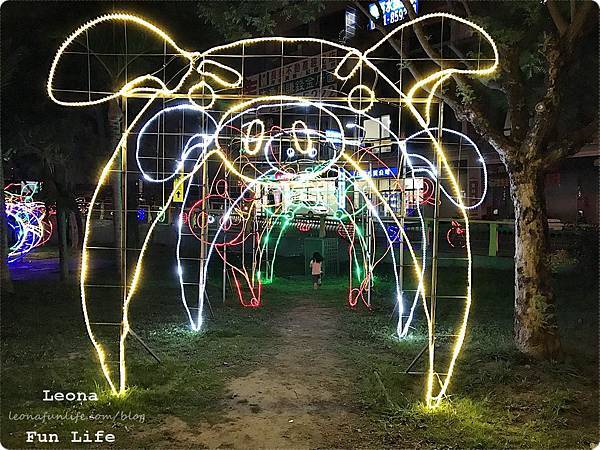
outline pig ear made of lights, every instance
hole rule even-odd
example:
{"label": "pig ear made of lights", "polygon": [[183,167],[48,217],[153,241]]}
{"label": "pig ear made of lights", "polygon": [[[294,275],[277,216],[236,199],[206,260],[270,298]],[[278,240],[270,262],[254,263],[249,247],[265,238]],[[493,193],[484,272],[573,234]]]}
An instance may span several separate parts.
{"label": "pig ear made of lights", "polygon": [[[280,223],[279,239],[283,232],[283,224],[293,216],[295,205],[273,205],[273,214],[255,232],[249,233],[250,222],[255,220],[259,199],[254,198],[254,192],[284,185],[293,190],[314,182],[332,172],[343,173],[364,201],[365,209],[384,232],[389,249],[400,240],[409,251],[418,285],[411,305],[407,308],[398,287],[395,300],[398,316],[397,336],[406,337],[416,304],[422,302],[428,330],[428,357],[425,400],[428,407],[438,406],[445,396],[464,339],[471,302],[471,253],[467,210],[478,205],[465,205],[459,183],[435,129],[430,127],[431,109],[435,94],[444,81],[455,75],[487,76],[498,67],[498,53],[494,42],[484,29],[465,19],[446,13],[427,14],[398,26],[365,52],[324,39],[271,37],[240,40],[201,52],[184,50],[164,31],[146,20],[129,14],[105,14],[85,24],[73,32],[59,48],[50,68],[46,92],[54,102],[63,106],[85,107],[116,100],[139,99],[145,101],[124,128],[121,138],[100,174],[86,216],[80,277],[81,300],[87,331],[96,351],[102,372],[113,394],[122,396],[127,388],[126,339],[130,331],[130,305],[140,286],[144,258],[153,233],[174,200],[175,193],[183,186],[184,200],[177,216],[177,271],[181,287],[181,296],[192,330],[203,329],[203,310],[208,264],[213,253],[221,256],[226,245],[238,245],[249,239],[256,241],[253,270],[228,262],[242,303],[252,307],[259,306],[263,281],[260,271],[262,255],[267,251],[269,238],[276,225]],[[418,256],[398,218],[368,172],[363,169],[367,148],[347,138],[339,114],[353,114],[357,119],[372,118],[367,114],[378,100],[374,89],[360,82],[365,71],[370,71],[398,96],[422,128],[417,137],[426,137],[450,182],[440,190],[459,211],[468,261],[465,302],[449,359],[442,371],[436,371],[433,327],[424,280],[426,245]],[[138,134],[136,153],[138,167],[146,181],[172,185],[155,218],[150,222],[132,271],[122,292],[121,315],[117,350],[111,353],[92,321],[88,278],[93,273],[90,256],[93,216],[98,214],[100,190],[108,186],[120,155],[126,153],[129,135]],[[131,77],[113,92],[92,91],[90,77],[87,92],[57,85],[61,66],[78,40],[87,40],[101,25],[123,24],[126,33],[139,28],[162,44],[184,67],[168,82],[157,76],[161,69]],[[250,99],[242,94],[244,78],[241,72],[222,62],[223,57],[241,50],[241,59],[255,45],[271,43],[282,46],[308,44],[335,49],[345,55],[331,73],[349,89],[341,104],[326,98],[315,101],[302,96],[266,95]],[[447,68],[436,71],[415,83],[406,93],[380,70],[370,56],[388,40],[405,28],[430,19],[456,21],[480,34],[490,46],[494,55],[493,62],[474,69]],[[197,215],[193,206],[198,202],[209,202],[209,197],[192,200],[192,179],[210,160],[219,160],[222,170],[239,180],[242,193],[236,198],[224,188],[221,195],[226,204],[220,219],[212,218],[218,229],[209,243],[206,258],[199,272],[197,306],[193,308],[186,298],[185,265],[180,256],[184,225],[205,226],[210,220],[208,213]],[[203,131],[188,139],[167,175],[148,170],[139,156],[145,131],[152,128],[158,115],[191,114],[202,119]],[[317,155],[313,143],[325,141],[324,134],[297,120],[290,128],[267,127],[257,114],[284,106],[288,108],[311,108],[332,120],[338,128],[339,140],[332,148],[334,155],[311,170],[301,170],[273,156],[272,142],[283,137],[290,142],[287,156],[291,158],[313,158]],[[354,305],[363,298],[373,269],[379,261],[366,251],[368,244],[354,218],[359,205],[350,205],[337,211],[327,211],[339,219],[338,234],[350,242],[351,259],[361,271],[358,288],[349,287],[349,304]],[[390,134],[405,158],[413,184],[417,173],[436,180],[437,174],[430,161],[407,152],[407,139],[400,139],[390,130]],[[237,128],[242,156],[231,160],[221,137]],[[414,207],[421,224],[421,240],[426,239],[418,198]],[[223,245],[221,234],[235,225],[241,233],[228,233],[229,240]],[[393,228],[382,223],[378,210],[393,219]],[[264,157],[270,166],[263,171],[253,158]],[[166,107],[164,102],[184,98],[188,102]],[[160,105],[162,111],[143,122]],[[265,279],[273,279],[272,263]],[[399,172],[394,181],[404,182]],[[417,103],[424,103],[424,108],[417,108]],[[218,104],[220,113],[213,109]]]}

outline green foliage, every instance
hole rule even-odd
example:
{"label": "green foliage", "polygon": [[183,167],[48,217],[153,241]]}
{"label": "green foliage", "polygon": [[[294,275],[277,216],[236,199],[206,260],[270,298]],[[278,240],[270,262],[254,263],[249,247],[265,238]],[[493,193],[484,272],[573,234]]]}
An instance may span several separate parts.
{"label": "green foliage", "polygon": [[[548,16],[546,7],[542,2],[530,1],[522,2],[503,2],[500,7],[491,9],[486,5],[480,5],[475,2],[471,2],[471,7],[474,8],[474,16],[470,18],[487,30],[491,35],[499,46],[509,47],[519,43],[525,38],[530,36],[538,39],[541,37],[538,33],[544,30],[550,30],[552,25]],[[527,46],[535,42],[535,40],[526,42]]]}
{"label": "green foliage", "polygon": [[252,37],[272,35],[275,31],[277,24],[292,20],[304,25],[315,19],[325,6],[324,1],[316,1],[306,0],[300,1],[282,0],[280,1],[231,1],[218,3],[206,1],[198,2],[198,14],[206,23],[211,25],[228,40],[235,40]]}
{"label": "green foliage", "polygon": [[[536,2],[505,2],[501,7],[492,11],[488,9],[480,11],[481,15],[475,16],[474,21],[481,25],[491,34],[498,46],[500,53],[500,65],[505,62],[505,54],[509,51],[519,50],[519,64],[525,80],[541,86],[546,68],[546,63],[543,51],[543,41],[545,34],[552,32],[552,25],[549,20],[546,8],[543,4]],[[524,91],[537,97],[538,92],[534,89]],[[472,51],[467,54],[473,57],[477,54]]]}
{"label": "green foliage", "polygon": [[572,255],[567,249],[560,249],[556,251],[551,253],[548,258],[548,264],[552,272],[556,273],[573,268],[578,262],[577,258]]}
{"label": "green foliage", "polygon": [[[18,167],[23,176],[47,181],[51,179],[65,188],[71,187],[86,173],[91,172],[97,163],[95,160],[98,156],[97,143],[91,122],[79,113],[72,112],[50,117],[16,133],[14,140],[14,154],[12,158],[12,164]],[[53,198],[47,200],[57,200]]]}
{"label": "green foliage", "polygon": [[530,303],[528,316],[533,330],[538,330],[550,328],[556,326],[556,319],[553,305],[549,303],[547,298],[540,294],[533,296]]}
{"label": "green foliage", "polygon": [[550,255],[550,263],[553,268],[559,270],[570,268],[575,268],[579,271],[586,274],[590,277],[595,277],[598,270],[598,259],[599,255],[598,250],[598,233],[596,227],[589,227],[583,226],[573,226],[565,230],[564,239],[561,243],[561,248]]}
{"label": "green foliage", "polygon": [[[525,109],[522,119],[527,127],[527,119],[534,115],[534,109],[546,91],[546,77],[548,73],[548,42],[556,43],[560,49],[565,43],[565,36],[559,34],[545,2],[535,1],[501,2],[498,8],[490,8],[486,2],[468,2],[472,14],[469,18],[483,27],[492,37],[498,46],[501,66],[494,80],[507,91],[514,83],[519,83],[518,90],[523,97]],[[597,115],[598,83],[598,41],[596,37],[598,30],[598,21],[596,15],[594,20],[590,19],[583,26],[582,33],[568,54],[563,51],[560,57],[561,64],[556,101],[560,115],[554,126],[545,131],[544,142],[559,141],[593,120]],[[483,113],[497,133],[501,133],[508,102],[507,94],[487,87],[484,79],[481,85],[474,80],[477,101],[484,106]],[[476,41],[466,48],[461,49],[469,58],[490,57],[490,46],[482,46]],[[584,2],[554,2],[555,7],[568,24],[571,14],[570,7],[581,8]],[[474,99],[472,93],[458,87],[457,92],[459,99],[467,104]],[[513,57],[517,58],[520,73],[509,80],[509,66]],[[539,149],[541,157],[544,149]]]}
{"label": "green foliage", "polygon": [[520,67],[526,79],[531,79],[536,76],[543,75],[546,69],[543,43],[539,42],[538,45],[531,48],[527,48],[523,49],[519,58]]}
{"label": "green foliage", "polygon": [[475,91],[469,86],[467,85],[457,84],[456,87],[456,91],[457,95],[464,104],[470,104],[476,97]]}

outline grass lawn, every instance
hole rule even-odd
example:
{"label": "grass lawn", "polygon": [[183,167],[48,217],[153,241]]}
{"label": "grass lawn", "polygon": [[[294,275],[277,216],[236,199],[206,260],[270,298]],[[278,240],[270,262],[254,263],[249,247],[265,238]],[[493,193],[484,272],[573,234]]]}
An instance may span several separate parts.
{"label": "grass lawn", "polygon": [[[62,284],[46,279],[15,282],[16,294],[2,297],[2,329],[1,443],[7,448],[26,448],[23,431],[58,432],[62,444],[35,444],[39,447],[67,448],[68,430],[100,429],[117,434],[118,447],[153,447],[148,431],[172,415],[190,423],[220,421],[227,381],[251,372],[262,364],[268,365],[268,355],[278,347],[280,336],[272,330],[272,321],[293,308],[299,298],[309,296],[311,301],[339,311],[339,327],[345,338],[338,341],[335,350],[348,365],[344,369],[354,385],[350,405],[371,424],[356,446],[391,447],[481,448],[515,447],[538,448],[586,448],[598,441],[597,328],[597,278],[577,272],[564,273],[555,277],[565,357],[561,362],[533,362],[519,355],[512,343],[512,271],[479,269],[474,276],[474,303],[467,340],[445,405],[434,412],[425,411],[420,403],[423,397],[423,377],[404,374],[405,368],[426,341],[420,319],[412,338],[401,342],[393,338],[394,323],[390,299],[391,285],[383,275],[375,287],[373,311],[345,307],[345,279],[326,279],[323,287],[316,295],[306,289],[306,278],[281,278],[265,288],[266,306],[257,310],[242,309],[232,301],[226,306],[213,299],[214,318],[209,320],[205,333],[189,332],[173,280],[161,274],[161,258],[157,255],[148,269],[156,274],[150,278],[133,309],[136,331],[160,356],[162,363],[158,365],[133,339],[129,341],[129,381],[134,386],[123,400],[108,396],[84,328],[76,284]],[[42,390],[100,392],[100,402],[42,402]],[[69,420],[10,420],[16,414],[83,414],[85,425]],[[440,310],[440,327],[457,316],[459,309],[451,306]],[[89,420],[89,415],[122,413],[130,415],[120,419]],[[443,269],[439,277],[448,285],[455,283],[451,269]],[[220,299],[216,281],[212,298]]]}
{"label": "grass lawn", "polygon": [[[349,340],[340,344],[339,351],[356,370],[355,383],[355,400],[361,409],[372,418],[374,426],[369,441],[375,446],[458,448],[594,448],[598,442],[598,290],[596,277],[574,272],[559,274],[555,280],[564,356],[561,362],[540,362],[528,360],[516,350],[512,340],[512,314],[513,286],[512,271],[480,269],[474,275],[474,302],[465,346],[451,385],[448,401],[434,412],[424,410],[422,402],[424,385],[422,377],[404,374],[405,369],[425,343],[426,333],[418,327],[412,338],[400,343],[393,338],[389,309],[379,308],[373,312],[343,310],[342,318]],[[448,309],[438,322],[441,326],[460,310],[456,307]],[[451,285],[453,274],[452,269],[444,269],[439,278]],[[384,296],[393,289],[383,283],[378,295]],[[423,358],[416,367],[425,369]]]}
{"label": "grass lawn", "polygon": [[[162,359],[160,365],[133,339],[128,339],[128,378],[132,388],[126,398],[118,399],[110,396],[85,329],[77,285],[45,280],[15,282],[15,294],[2,296],[2,375],[1,398],[2,412],[1,443],[8,448],[30,448],[31,444],[25,445],[24,431],[58,432],[61,440],[60,448],[66,447],[71,430],[104,430],[115,434],[120,445],[125,447],[151,445],[144,437],[144,430],[152,427],[167,416],[174,415],[187,421],[218,420],[225,384],[230,378],[246,374],[254,368],[260,355],[268,354],[277,339],[270,327],[271,317],[282,309],[283,302],[271,301],[268,308],[253,310],[241,308],[232,301],[225,306],[219,301],[211,302],[215,315],[203,333],[192,332],[186,322],[186,318],[178,296],[178,287],[160,272],[161,257],[154,259],[154,275],[140,293],[143,300],[132,305],[133,328]],[[42,402],[44,389],[63,392],[96,392],[100,394],[99,402]],[[75,419],[78,412],[88,416],[120,414],[118,419],[52,420],[9,420],[9,414],[45,414],[66,414]],[[46,444],[50,448],[56,448],[56,444]]]}

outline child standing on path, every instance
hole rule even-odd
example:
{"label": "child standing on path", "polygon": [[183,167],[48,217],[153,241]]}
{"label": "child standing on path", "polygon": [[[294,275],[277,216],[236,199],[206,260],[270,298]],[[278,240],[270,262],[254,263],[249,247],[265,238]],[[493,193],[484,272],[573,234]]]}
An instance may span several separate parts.
{"label": "child standing on path", "polygon": [[313,287],[315,290],[318,289],[321,284],[322,266],[323,258],[319,252],[314,252],[313,256],[310,262],[311,274],[312,275]]}

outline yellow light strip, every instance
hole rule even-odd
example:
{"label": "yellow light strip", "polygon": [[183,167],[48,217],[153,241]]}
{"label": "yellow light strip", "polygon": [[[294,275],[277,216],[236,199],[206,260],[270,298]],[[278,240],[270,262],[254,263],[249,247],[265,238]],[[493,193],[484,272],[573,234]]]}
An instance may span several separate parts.
{"label": "yellow light strip", "polygon": [[[201,75],[211,78],[224,88],[238,88],[242,86],[242,77],[241,73],[223,64],[213,60],[207,59],[203,59],[200,63],[196,71]],[[208,65],[212,65],[220,68],[232,74],[236,77],[236,81],[232,83],[226,81],[210,71],[206,71],[205,68]]]}
{"label": "yellow light strip", "polygon": [[[471,296],[472,272],[472,258],[470,244],[469,222],[466,210],[462,199],[461,190],[453,171],[438,140],[433,135],[428,129],[427,132],[445,171],[449,174],[450,181],[456,196],[465,225],[467,260],[467,292],[464,310],[458,334],[453,349],[448,369],[440,390],[437,395],[433,396],[434,360],[433,326],[428,316],[429,338],[429,365],[426,392],[426,403],[428,407],[437,407],[442,400],[449,385],[454,369],[458,355],[464,342],[467,322],[472,300]],[[419,17],[404,24],[411,25],[433,17],[440,17],[458,21],[476,30],[483,35],[494,51],[494,63],[488,67],[473,69],[458,69],[452,68],[440,70],[417,82],[409,91],[406,97],[408,107],[423,128],[428,128],[429,113],[434,94],[443,81],[454,74],[476,75],[480,76],[489,75],[497,69],[499,62],[499,56],[496,44],[491,37],[483,28],[472,22],[454,15],[445,13],[434,13]],[[427,119],[423,118],[413,104],[414,94],[435,79],[439,80],[434,85],[426,103]],[[364,53],[364,63],[377,71],[376,67],[367,59],[367,55],[372,52],[405,26],[397,28]],[[400,95],[404,95],[397,86],[379,70],[378,72]]]}
{"label": "yellow light strip", "polygon": [[[263,121],[257,118],[242,127],[246,127],[246,132],[242,134],[242,140],[244,152],[250,155],[256,155],[260,151],[262,144],[264,138],[265,128]],[[258,133],[253,133],[253,127],[255,126],[259,129]],[[254,146],[251,145],[253,142]]]}
{"label": "yellow light strip", "polygon": [[[147,92],[152,93],[157,91],[165,95],[178,91],[192,72],[194,62],[200,54],[196,52],[189,52],[182,49],[165,33],[159,28],[143,19],[133,15],[120,13],[104,15],[86,23],[79,28],[68,37],[59,48],[52,63],[49,74],[47,84],[47,92],[50,98],[56,103],[63,106],[87,106],[99,104],[120,97],[126,97],[131,94],[137,92]],[[180,81],[175,88],[169,90],[160,78],[150,75],[144,75],[136,78],[128,82],[118,91],[101,99],[79,102],[65,102],[55,97],[53,84],[56,70],[63,54],[71,43],[81,35],[95,26],[105,22],[111,22],[118,21],[131,22],[137,24],[163,39],[185,58],[189,60],[190,64],[187,70]],[[162,88],[158,90],[154,88],[138,87],[146,81],[152,81],[158,83]]]}
{"label": "yellow light strip", "polygon": [[[188,91],[187,96],[190,102],[191,103],[196,105],[204,110],[210,109],[215,103],[217,97],[213,88],[203,80],[191,86]],[[204,91],[205,87],[210,93],[210,99],[209,103],[205,105],[199,103],[195,101],[194,93],[201,90]],[[205,98],[205,96],[202,97]]]}
{"label": "yellow light strip", "polygon": [[[292,124],[291,131],[294,147],[297,152],[301,154],[308,154],[311,150],[313,145],[311,137],[307,126],[305,122],[301,120],[297,120]],[[303,134],[305,135],[307,142],[306,148],[302,148],[300,144],[296,129],[299,125],[304,130]]]}
{"label": "yellow light strip", "polygon": [[[358,84],[352,88],[348,94],[347,99],[348,106],[354,110],[358,113],[364,113],[368,111],[373,105],[375,101],[376,97],[374,91],[370,88],[362,84]],[[352,105],[352,101],[357,101],[361,104],[364,100],[360,96],[358,100],[353,98],[354,93],[358,90],[362,90],[368,92],[368,99],[367,97],[368,102],[367,106],[363,108],[357,108]]]}

